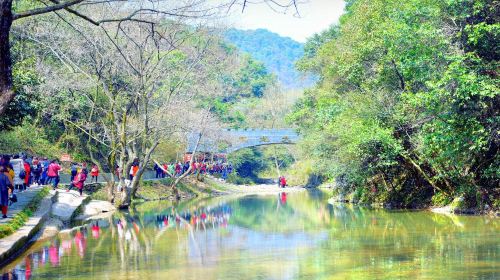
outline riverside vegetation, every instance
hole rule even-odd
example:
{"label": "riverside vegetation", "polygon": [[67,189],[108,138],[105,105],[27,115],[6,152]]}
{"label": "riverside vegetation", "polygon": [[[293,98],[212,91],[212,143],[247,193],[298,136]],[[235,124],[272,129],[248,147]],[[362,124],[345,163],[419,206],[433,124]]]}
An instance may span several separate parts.
{"label": "riverside vegetation", "polygon": [[498,2],[489,0],[410,1],[346,0],[346,11],[337,25],[309,39],[305,46],[305,54],[298,64],[299,69],[318,75],[319,81],[315,87],[306,91],[289,120],[297,126],[305,139],[301,145],[303,156],[313,167],[311,172],[334,184],[336,194],[355,202],[367,204],[379,203],[393,207],[414,208],[453,203],[457,208],[486,210],[500,207],[499,107],[500,103],[498,70],[500,27]]}
{"label": "riverside vegetation", "polygon": [[[83,17],[65,11],[51,12],[16,19],[10,30],[10,52],[12,59],[12,86],[17,95],[0,118],[0,152],[10,154],[22,152],[54,158],[63,153],[70,153],[75,161],[96,162],[102,171],[109,172],[119,165],[121,174],[109,177],[102,198],[126,205],[137,196],[142,171],[152,167],[151,159],[174,160],[183,152],[186,134],[203,131],[206,136],[221,127],[246,128],[254,125],[273,128],[296,126],[304,139],[297,146],[243,150],[229,156],[238,172],[228,178],[233,182],[245,183],[258,182],[260,176],[277,178],[280,172],[287,174],[290,184],[313,186],[323,183],[335,186],[334,194],[353,202],[383,205],[400,208],[419,208],[452,204],[460,209],[493,210],[500,208],[499,129],[498,60],[499,8],[494,0],[415,1],[349,0],[339,23],[312,37],[303,45],[262,30],[253,31],[219,30],[174,17],[158,16],[166,11],[154,11],[153,23],[140,22],[141,12],[131,21],[127,21],[128,9],[120,9],[119,4],[74,6],[82,13],[100,17],[107,14],[116,14],[116,20],[97,27]],[[302,54],[295,66],[318,83],[303,93],[283,91],[278,83],[287,83],[283,76],[297,76],[288,66]],[[128,170],[136,156],[142,165],[131,192],[122,198],[112,191],[128,177]],[[275,72],[279,80],[257,58],[287,57],[271,61],[272,68],[286,63],[286,72]],[[40,6],[30,1],[18,1],[11,9],[14,13],[37,10]],[[197,7],[169,7],[182,15],[192,13]],[[269,47],[259,49],[257,41],[263,37]],[[278,54],[280,49],[272,46],[282,44],[288,50]],[[244,55],[231,42],[250,52]]]}

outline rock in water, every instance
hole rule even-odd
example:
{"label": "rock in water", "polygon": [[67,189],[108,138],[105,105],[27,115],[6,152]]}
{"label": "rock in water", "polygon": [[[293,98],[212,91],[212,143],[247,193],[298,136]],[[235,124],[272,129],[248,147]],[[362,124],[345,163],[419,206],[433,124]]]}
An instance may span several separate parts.
{"label": "rock in water", "polygon": [[86,195],[80,196],[78,192],[72,191],[69,192],[59,191],[58,195],[57,200],[52,206],[52,216],[59,219],[63,222],[69,222],[74,212],[84,201],[87,197]]}

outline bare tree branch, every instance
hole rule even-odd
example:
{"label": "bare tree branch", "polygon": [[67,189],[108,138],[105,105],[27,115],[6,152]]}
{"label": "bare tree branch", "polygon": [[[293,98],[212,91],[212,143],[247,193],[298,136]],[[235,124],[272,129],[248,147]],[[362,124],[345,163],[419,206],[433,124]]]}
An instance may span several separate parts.
{"label": "bare tree branch", "polygon": [[25,11],[15,14],[14,13],[12,17],[14,21],[15,20],[26,17],[43,14],[48,13],[67,8],[76,4],[83,2],[85,0],[68,0],[68,1],[53,5],[42,8],[37,8],[30,10]]}

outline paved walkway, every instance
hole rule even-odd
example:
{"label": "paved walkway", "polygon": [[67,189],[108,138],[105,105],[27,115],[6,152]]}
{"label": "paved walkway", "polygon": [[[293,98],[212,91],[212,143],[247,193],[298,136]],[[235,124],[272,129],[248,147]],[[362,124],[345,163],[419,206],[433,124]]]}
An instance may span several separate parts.
{"label": "paved walkway", "polygon": [[18,202],[14,203],[8,208],[8,212],[7,214],[8,218],[4,219],[0,219],[0,225],[5,224],[12,220],[12,219],[17,213],[21,212],[42,189],[42,187],[41,186],[37,187],[34,186],[29,188],[27,190],[19,193],[16,189],[15,193],[18,199]]}
{"label": "paved walkway", "polygon": [[[25,224],[15,232],[10,235],[0,239],[0,266],[11,258],[24,251],[22,249],[30,244],[31,238],[39,231],[40,227],[50,214],[53,196],[53,194],[47,196],[41,201],[39,206],[32,217],[28,218]],[[18,195],[18,202],[12,205],[10,214],[8,212],[9,219],[4,219],[0,220],[1,224],[11,220],[12,215],[17,213],[27,206],[31,200],[43,187],[34,187]]]}

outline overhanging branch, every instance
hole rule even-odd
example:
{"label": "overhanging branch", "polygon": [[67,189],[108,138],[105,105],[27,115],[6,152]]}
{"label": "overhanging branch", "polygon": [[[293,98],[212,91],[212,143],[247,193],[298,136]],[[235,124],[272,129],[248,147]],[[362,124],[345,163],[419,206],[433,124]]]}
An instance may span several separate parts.
{"label": "overhanging branch", "polygon": [[70,0],[68,1],[41,8],[37,8],[14,14],[13,16],[13,20],[15,20],[26,17],[43,14],[48,13],[67,8],[74,5],[78,4],[84,1],[85,0]]}

